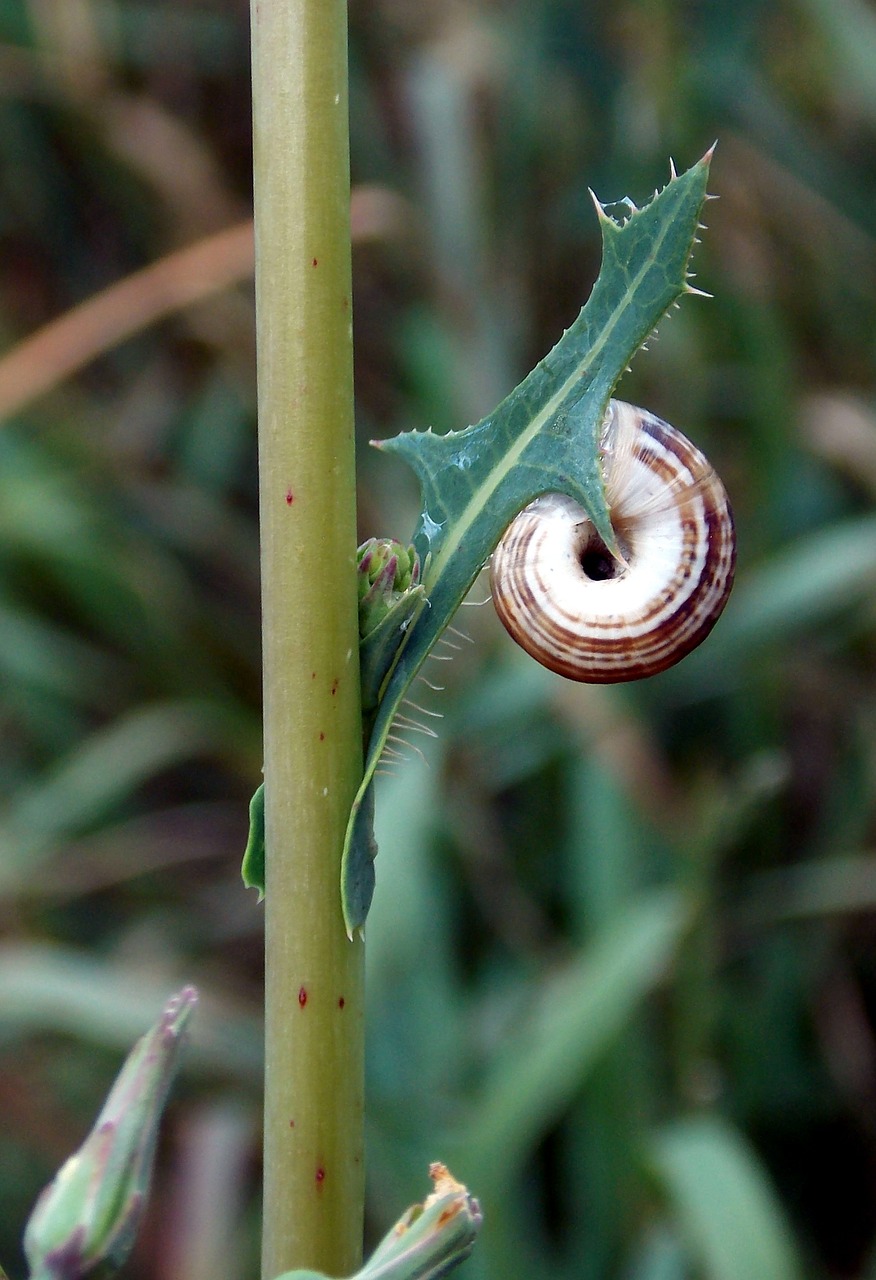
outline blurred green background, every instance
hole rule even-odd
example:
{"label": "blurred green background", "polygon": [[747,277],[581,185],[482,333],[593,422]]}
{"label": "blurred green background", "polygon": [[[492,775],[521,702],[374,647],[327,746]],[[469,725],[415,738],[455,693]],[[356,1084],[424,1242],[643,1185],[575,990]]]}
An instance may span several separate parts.
{"label": "blurred green background", "polygon": [[[444,716],[439,735],[380,792],[378,892],[369,928],[369,1231],[373,1237],[427,1189],[426,1162],[443,1158],[483,1198],[487,1226],[465,1275],[490,1280],[769,1280],[876,1279],[876,858],[872,850],[876,769],[876,7],[861,0],[432,0],[350,0],[353,218],[361,534],[411,535],[417,509],[413,480],[366,441],[412,427],[459,428],[489,410],[554,342],[586,297],[599,264],[598,230],[589,195],[640,202],[719,138],[696,280],[715,300],[687,299],[619,391],[692,435],[719,469],[734,499],[739,531],[738,587],[713,637],[680,667],[639,687],[575,688],[538,668],[509,642],[487,606],[462,611],[473,644],[426,674],[447,690],[418,699]],[[168,1116],[153,1204],[127,1275],[162,1280],[257,1276],[262,911],[238,881],[247,805],[261,766],[253,309],[251,286],[248,10],[244,0],[0,0],[0,1260],[21,1277],[20,1234],[34,1194],[83,1136],[126,1048],[185,980],[203,992],[194,1042]]]}

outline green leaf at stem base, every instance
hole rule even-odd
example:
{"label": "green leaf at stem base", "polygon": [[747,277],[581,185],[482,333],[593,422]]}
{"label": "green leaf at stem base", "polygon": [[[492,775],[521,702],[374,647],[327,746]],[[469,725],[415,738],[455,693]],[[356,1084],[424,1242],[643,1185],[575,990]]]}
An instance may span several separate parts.
{"label": "green leaf at stem base", "polygon": [[264,783],[257,788],[250,802],[249,811],[249,827],[247,843],[243,858],[241,873],[244,884],[247,888],[257,888],[260,903],[265,893],[265,808]]}

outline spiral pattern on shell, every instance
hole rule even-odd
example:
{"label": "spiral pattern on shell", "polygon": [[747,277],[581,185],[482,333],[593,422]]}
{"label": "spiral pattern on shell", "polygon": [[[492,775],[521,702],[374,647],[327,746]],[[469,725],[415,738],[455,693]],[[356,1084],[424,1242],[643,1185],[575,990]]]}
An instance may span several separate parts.
{"label": "spiral pattern on shell", "polygon": [[573,680],[598,683],[622,682],[656,674],[683,658],[707,636],[723,610],[733,583],[736,553],[734,521],[725,487],[703,454],[676,429],[646,411],[618,401],[610,401],[601,446],[607,501],[622,563],[610,554],[581,506],[565,494],[547,493],[530,504],[512,522],[491,558],[492,597],[499,617],[513,638],[543,665]]}

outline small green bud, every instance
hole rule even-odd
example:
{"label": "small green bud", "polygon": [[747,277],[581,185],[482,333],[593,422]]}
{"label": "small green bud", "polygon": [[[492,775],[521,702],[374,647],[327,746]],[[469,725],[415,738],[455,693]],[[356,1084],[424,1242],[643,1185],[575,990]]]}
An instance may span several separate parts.
{"label": "small green bud", "polygon": [[360,547],[358,553],[358,587],[360,638],[364,638],[375,629],[400,597],[419,582],[420,572],[419,558],[412,545],[407,547],[393,539],[381,539],[371,538]]}
{"label": "small green bud", "polygon": [[24,1247],[33,1280],[77,1280],[99,1265],[103,1272],[118,1269],[130,1250],[147,1198],[159,1123],[179,1054],[182,1034],[198,996],[193,987],[186,987],[168,1002],[159,1021],[134,1046],[112,1088],[93,1128],[80,1149],[69,1158],[39,1197],[25,1230]]}

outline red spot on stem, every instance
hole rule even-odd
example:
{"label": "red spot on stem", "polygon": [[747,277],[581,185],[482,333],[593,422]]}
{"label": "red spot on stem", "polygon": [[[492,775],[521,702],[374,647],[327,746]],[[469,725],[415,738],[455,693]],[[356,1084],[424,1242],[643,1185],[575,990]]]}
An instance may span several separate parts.
{"label": "red spot on stem", "polygon": [[324,1167],[318,1166],[316,1170],[315,1177],[316,1182],[318,1186],[322,1184],[325,1179],[326,1174]]}
{"label": "red spot on stem", "polygon": [[345,1006],[345,998],[342,996],[340,996],[338,1002],[338,1008],[342,1010]]}
{"label": "red spot on stem", "polygon": [[319,736],[319,741],[324,741],[325,739],[325,733],[320,731]]}
{"label": "red spot on stem", "polygon": [[303,1009],[307,1002],[308,996],[306,987],[302,985],[298,994],[298,1001],[301,1008]]}
{"label": "red spot on stem", "polygon": [[334,696],[338,689],[339,683],[339,679],[335,678],[332,684],[331,689],[331,695]]}
{"label": "red spot on stem", "polygon": [[315,269],[318,265],[318,260],[315,256],[312,260],[312,265]]}
{"label": "red spot on stem", "polygon": [[290,1119],[289,1124],[290,1129],[295,1127],[295,1121],[294,1119]]}
{"label": "red spot on stem", "polygon": [[294,501],[294,496],[293,492],[291,488],[288,488],[285,497],[286,505],[291,506]]}

